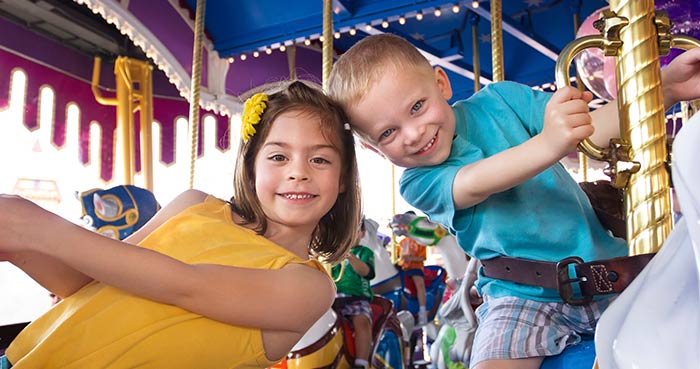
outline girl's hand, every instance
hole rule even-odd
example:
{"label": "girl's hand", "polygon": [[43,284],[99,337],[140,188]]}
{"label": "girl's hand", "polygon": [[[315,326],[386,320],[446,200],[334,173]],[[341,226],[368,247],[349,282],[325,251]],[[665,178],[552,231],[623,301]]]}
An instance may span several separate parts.
{"label": "girl's hand", "polygon": [[47,226],[54,215],[30,201],[15,195],[0,195],[0,260],[8,260],[10,253],[22,251],[28,251],[41,235],[50,234],[50,231]]}
{"label": "girl's hand", "polygon": [[679,55],[665,68],[661,71],[662,87],[664,98],[664,104],[666,108],[669,108],[678,102],[683,101],[688,101],[700,98],[700,48],[693,48]]}

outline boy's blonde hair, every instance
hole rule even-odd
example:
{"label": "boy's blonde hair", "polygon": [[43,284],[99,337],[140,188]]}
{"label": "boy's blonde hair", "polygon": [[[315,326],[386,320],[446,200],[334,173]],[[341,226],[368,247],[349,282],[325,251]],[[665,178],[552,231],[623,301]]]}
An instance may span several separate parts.
{"label": "boy's blonde hair", "polygon": [[398,36],[387,33],[369,36],[360,41],[340,56],[333,66],[328,83],[328,94],[346,109],[356,104],[362,99],[363,95],[380,76],[390,67],[423,67],[432,68],[428,60],[410,42]]}
{"label": "boy's blonde hair", "polygon": [[339,194],[334,206],[322,217],[313,233],[310,248],[310,255],[332,263],[341,260],[349,249],[357,244],[357,225],[361,221],[362,213],[359,180],[353,135],[346,127],[347,119],[341,108],[317,87],[300,81],[284,83],[268,96],[267,105],[259,123],[255,125],[256,132],[246,143],[241,139],[234,177],[235,196],[229,200],[235,212],[243,218],[246,224],[253,224],[257,233],[263,235],[267,228],[267,219],[255,191],[255,177],[254,162],[275,121],[282,113],[297,112],[311,118],[320,118],[322,135],[340,152],[342,166],[340,181],[345,185],[345,191]]}

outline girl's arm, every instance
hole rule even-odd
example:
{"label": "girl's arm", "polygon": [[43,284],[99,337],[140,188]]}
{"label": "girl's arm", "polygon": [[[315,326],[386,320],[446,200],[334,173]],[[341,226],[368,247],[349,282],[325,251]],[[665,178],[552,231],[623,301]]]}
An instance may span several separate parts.
{"label": "girl's arm", "polygon": [[24,272],[43,287],[60,297],[64,298],[74,293],[87,284],[92,281],[92,278],[78,271],[55,258],[32,251],[22,251],[8,254],[4,259],[10,262]]}
{"label": "girl's arm", "polygon": [[[252,269],[208,264],[189,265],[154,251],[104,237],[75,225],[21,198],[3,197],[0,201],[0,253],[28,250],[50,256],[94,279],[136,295],[167,304],[171,304],[204,316],[230,324],[274,330],[284,330],[302,333],[331,306],[335,292],[332,282],[323,272],[301,265],[289,265],[279,270]],[[202,200],[205,195],[196,191],[189,191],[177,198],[169,209],[164,208],[147,227],[154,227],[172,212]],[[145,229],[134,234],[130,241],[138,240],[151,230]],[[38,226],[43,232],[31,232]]]}
{"label": "girl's arm", "polygon": [[[25,250],[9,253],[3,258],[22,270],[29,276],[45,288],[60,297],[64,298],[74,293],[94,279],[51,256],[26,249]],[[143,227],[129,237],[125,241],[135,244],[170,217],[186,207],[195,203],[205,197],[197,194],[191,194],[168,206],[158,213]],[[38,223],[35,229],[47,233]]]}

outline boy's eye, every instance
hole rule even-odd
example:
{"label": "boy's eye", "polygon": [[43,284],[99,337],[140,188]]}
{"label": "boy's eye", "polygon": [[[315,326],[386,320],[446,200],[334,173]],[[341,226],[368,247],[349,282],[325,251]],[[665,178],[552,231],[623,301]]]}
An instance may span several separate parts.
{"label": "boy's eye", "polygon": [[421,101],[417,101],[412,107],[411,110],[411,114],[414,114],[420,110],[424,102],[423,100],[419,100]]}
{"label": "boy's eye", "polygon": [[393,128],[391,128],[386,130],[380,135],[380,139],[383,139],[388,137],[396,130]]}

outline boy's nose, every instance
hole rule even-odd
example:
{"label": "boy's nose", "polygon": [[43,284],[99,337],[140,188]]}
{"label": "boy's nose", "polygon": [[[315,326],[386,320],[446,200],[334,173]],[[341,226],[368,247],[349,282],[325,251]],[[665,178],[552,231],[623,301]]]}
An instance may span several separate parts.
{"label": "boy's nose", "polygon": [[407,125],[403,130],[405,141],[407,145],[413,145],[419,142],[425,131],[424,125],[420,124],[413,124],[411,125]]}

